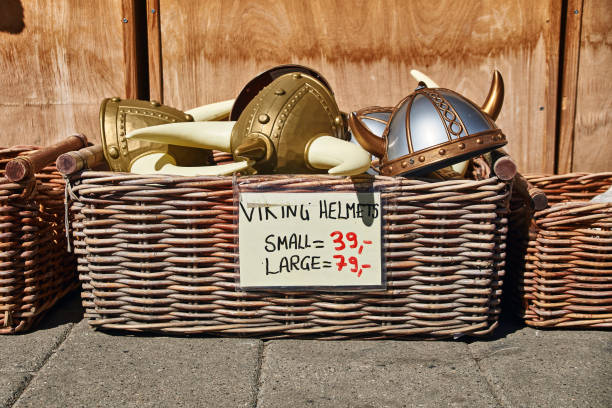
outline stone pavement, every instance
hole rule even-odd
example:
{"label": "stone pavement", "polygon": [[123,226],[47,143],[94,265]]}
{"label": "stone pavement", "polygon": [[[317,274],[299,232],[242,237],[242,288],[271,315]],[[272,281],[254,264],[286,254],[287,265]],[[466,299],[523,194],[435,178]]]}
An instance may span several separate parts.
{"label": "stone pavement", "polygon": [[574,407],[612,407],[612,331],[535,330],[508,320],[488,339],[457,341],[343,341],[285,340],[271,341],[206,337],[190,338],[142,335],[138,336],[92,331],[82,319],[78,295],[73,295],[57,306],[38,330],[19,336],[0,336],[0,407],[292,407],[427,407],[450,406],[483,407],[497,406]]}

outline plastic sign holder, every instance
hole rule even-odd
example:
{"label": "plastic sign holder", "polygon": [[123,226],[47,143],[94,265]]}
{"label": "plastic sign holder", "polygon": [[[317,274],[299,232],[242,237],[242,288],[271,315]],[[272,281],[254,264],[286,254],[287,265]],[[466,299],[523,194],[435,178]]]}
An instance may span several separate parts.
{"label": "plastic sign holder", "polygon": [[239,290],[279,289],[357,291],[361,290],[384,289],[386,284],[382,254],[382,212],[380,192],[239,192],[237,206],[238,212]]}

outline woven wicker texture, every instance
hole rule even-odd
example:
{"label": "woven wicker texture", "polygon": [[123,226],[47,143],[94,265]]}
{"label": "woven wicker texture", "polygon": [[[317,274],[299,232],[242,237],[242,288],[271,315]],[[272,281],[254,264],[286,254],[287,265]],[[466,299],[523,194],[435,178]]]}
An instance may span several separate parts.
{"label": "woven wicker texture", "polygon": [[512,292],[513,303],[528,325],[543,327],[612,327],[612,203],[589,203],[590,199],[608,189],[612,183],[612,173],[584,174],[578,173],[552,176],[527,176],[528,180],[547,194],[550,207],[535,214],[531,226],[524,221],[528,219],[528,211],[523,208],[513,212],[510,221],[511,228],[508,245],[508,273],[507,292]]}
{"label": "woven wicker texture", "polygon": [[7,334],[19,332],[29,329],[42,318],[45,312],[67,293],[79,286],[74,265],[74,256],[67,253],[64,223],[64,180],[52,165],[36,175],[36,180],[20,184],[10,183],[3,177],[6,164],[12,158],[26,154],[37,148],[29,146],[6,149],[0,149],[0,334]]}
{"label": "woven wicker texture", "polygon": [[449,181],[436,183],[385,177],[355,179],[324,176],[284,177],[256,176],[237,178],[240,191],[352,191],[363,188],[382,190],[388,290],[355,293],[307,292],[243,292],[237,290],[238,267],[236,209],[233,179],[229,177],[201,177],[141,176],[131,174],[87,171],[72,177],[70,185],[75,202],[74,245],[79,255],[85,314],[92,327],[121,330],[256,336],[268,338],[306,336],[330,339],[355,337],[374,338],[414,336],[441,337],[464,334],[483,335],[497,327],[504,266],[508,185],[496,179],[477,181]]}

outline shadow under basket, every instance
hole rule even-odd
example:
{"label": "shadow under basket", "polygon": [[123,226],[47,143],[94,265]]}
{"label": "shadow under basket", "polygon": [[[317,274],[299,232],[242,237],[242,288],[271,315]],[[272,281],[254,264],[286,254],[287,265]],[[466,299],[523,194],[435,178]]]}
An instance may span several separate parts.
{"label": "shadow under basket", "polygon": [[35,178],[19,183],[9,182],[4,176],[6,164],[12,159],[37,151],[38,147],[28,146],[19,146],[14,148],[0,149],[0,334],[11,334],[28,330],[41,320],[45,312],[66,294],[78,286],[74,255],[67,253],[64,216],[65,208],[64,180],[53,166],[48,166],[35,174]]}
{"label": "shadow under basket", "polygon": [[[272,338],[305,337],[324,339],[362,338],[374,339],[416,336],[432,338],[488,334],[498,325],[506,243],[509,184],[496,179],[433,182],[387,177],[278,176],[206,177],[144,176],[124,173],[84,171],[70,176],[69,191],[72,200],[74,249],[78,256],[85,316],[93,328],[186,334],[205,333],[218,335]],[[383,209],[383,246],[387,288],[363,292],[299,291],[240,291],[236,282],[239,275],[237,233],[237,191],[260,192],[286,191],[291,192],[355,192],[363,188],[380,190]]]}
{"label": "shadow under basket", "polygon": [[510,230],[508,244],[508,272],[505,293],[528,326],[542,327],[612,328],[612,203],[589,202],[593,197],[607,190],[612,184],[612,172],[592,174],[578,173],[550,176],[531,175],[525,178],[548,195],[549,207],[532,215],[533,219],[525,216],[526,210],[513,211],[510,221]]}

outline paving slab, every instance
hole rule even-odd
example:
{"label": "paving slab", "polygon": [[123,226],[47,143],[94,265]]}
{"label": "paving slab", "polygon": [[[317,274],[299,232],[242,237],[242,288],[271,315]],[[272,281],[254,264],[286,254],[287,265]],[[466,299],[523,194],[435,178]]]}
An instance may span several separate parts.
{"label": "paving slab", "polygon": [[31,378],[44,364],[65,338],[74,324],[82,318],[82,310],[80,304],[80,298],[78,293],[74,293],[58,303],[45,316],[41,322],[27,333],[21,334],[0,336],[0,407],[10,406],[27,386]]}
{"label": "paving slab", "polygon": [[25,334],[7,335],[0,336],[0,373],[17,372],[32,372],[39,369],[54,350],[64,339],[74,323],[82,320],[82,310],[80,304],[80,298],[78,293],[74,293],[56,304],[38,325]]}
{"label": "paving slab", "polygon": [[261,342],[257,340],[241,339],[200,338],[113,335],[93,330],[83,321],[75,326],[65,341],[33,379],[28,387],[17,401],[14,407],[65,407],[70,406],[105,407],[150,407],[154,406],[191,407],[243,407],[252,406],[256,393],[256,378]]}
{"label": "paving slab", "polygon": [[469,348],[499,399],[506,406],[571,407],[612,407],[612,332],[602,331],[552,330],[537,330],[528,326],[516,331],[511,331],[503,337],[489,341],[475,341],[469,344]]}
{"label": "paving slab", "polygon": [[0,376],[0,407],[10,407],[12,404],[27,385],[31,377],[31,375],[27,373],[2,373]]}
{"label": "paving slab", "polygon": [[485,379],[481,374],[465,343],[449,341],[375,341],[341,341],[337,342],[317,341],[281,340],[265,343],[257,407],[410,407],[414,406],[427,407],[452,406],[488,407],[498,405]]}

